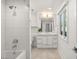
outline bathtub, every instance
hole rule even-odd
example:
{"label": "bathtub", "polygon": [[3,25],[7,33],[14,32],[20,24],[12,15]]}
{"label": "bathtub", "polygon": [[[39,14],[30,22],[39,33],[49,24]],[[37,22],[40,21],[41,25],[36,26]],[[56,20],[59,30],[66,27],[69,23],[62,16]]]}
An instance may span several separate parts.
{"label": "bathtub", "polygon": [[12,51],[6,51],[2,54],[1,59],[26,59],[26,51],[14,51],[16,52]]}

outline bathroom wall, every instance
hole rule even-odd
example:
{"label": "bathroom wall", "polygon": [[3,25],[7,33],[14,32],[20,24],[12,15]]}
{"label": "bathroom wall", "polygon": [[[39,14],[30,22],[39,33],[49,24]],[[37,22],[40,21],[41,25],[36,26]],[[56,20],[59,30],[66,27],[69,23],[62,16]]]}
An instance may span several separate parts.
{"label": "bathroom wall", "polygon": [[31,11],[31,26],[37,26],[37,21],[38,21],[37,17],[37,13],[35,11]]}
{"label": "bathroom wall", "polygon": [[28,19],[28,9],[25,5],[24,1],[20,0],[19,1],[18,3],[18,0],[15,1],[16,9],[16,14],[14,17],[13,12],[9,7],[10,6],[13,4],[9,1],[11,0],[7,0],[6,3],[6,49],[11,49],[12,47],[12,41],[15,39],[19,40],[18,47],[18,49],[25,49],[26,45],[26,40],[29,39],[28,36],[29,31],[28,33],[29,29],[28,24],[29,17]]}
{"label": "bathroom wall", "polygon": [[[27,5],[25,1],[26,0],[2,0],[3,4],[2,2],[2,32],[1,30],[2,34],[2,39],[1,37],[2,43],[2,49],[9,50],[9,51],[12,50],[13,43],[12,43],[14,39],[17,39],[18,41],[17,47],[18,45],[17,50],[26,50],[26,55],[27,59],[30,59],[30,46],[29,31],[29,11],[27,6],[25,5]],[[12,8],[9,7],[12,6],[16,6],[15,10]]]}
{"label": "bathroom wall", "polygon": [[[74,46],[76,46],[77,41],[76,43],[77,40],[76,35],[77,34],[76,31],[76,0],[69,0],[69,3],[67,7],[68,7],[67,13],[68,12],[69,13],[68,16],[69,18],[67,24],[68,22],[68,39],[66,40],[64,40],[60,34],[59,35],[58,46],[58,50],[61,57],[61,59],[76,59],[77,58],[76,55],[75,51],[73,50]],[[59,22],[59,18],[58,16],[58,20]],[[59,31],[57,32],[59,33]],[[59,27],[59,26],[58,25],[58,27]]]}
{"label": "bathroom wall", "polygon": [[5,49],[5,0],[1,0],[1,4],[2,2],[1,7],[1,53],[2,55]]}

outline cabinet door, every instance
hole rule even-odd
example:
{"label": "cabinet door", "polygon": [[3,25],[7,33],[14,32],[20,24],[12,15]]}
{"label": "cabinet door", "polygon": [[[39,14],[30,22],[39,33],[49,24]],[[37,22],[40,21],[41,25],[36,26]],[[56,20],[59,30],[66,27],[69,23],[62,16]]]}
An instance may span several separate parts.
{"label": "cabinet door", "polygon": [[47,37],[45,36],[46,37],[42,37],[42,44],[46,45],[48,42],[47,41]]}
{"label": "cabinet door", "polygon": [[48,39],[48,43],[49,47],[54,48],[58,47],[57,46],[57,38],[53,37],[54,36],[49,36]]}
{"label": "cabinet door", "polygon": [[42,38],[41,37],[37,37],[37,44],[42,44]]}
{"label": "cabinet door", "polygon": [[51,37],[49,36],[47,40],[49,42],[46,44],[51,45],[52,45],[53,41]]}

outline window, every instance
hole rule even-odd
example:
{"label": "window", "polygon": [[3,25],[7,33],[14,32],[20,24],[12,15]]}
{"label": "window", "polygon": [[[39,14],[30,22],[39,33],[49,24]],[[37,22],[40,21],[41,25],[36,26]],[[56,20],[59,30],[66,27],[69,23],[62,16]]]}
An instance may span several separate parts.
{"label": "window", "polygon": [[64,13],[64,36],[67,36],[67,21],[66,10],[62,13]]}
{"label": "window", "polygon": [[67,14],[66,9],[59,15],[60,17],[60,34],[64,36],[65,37],[67,37]]}
{"label": "window", "polygon": [[60,16],[60,34],[63,35],[62,24],[62,13]]}

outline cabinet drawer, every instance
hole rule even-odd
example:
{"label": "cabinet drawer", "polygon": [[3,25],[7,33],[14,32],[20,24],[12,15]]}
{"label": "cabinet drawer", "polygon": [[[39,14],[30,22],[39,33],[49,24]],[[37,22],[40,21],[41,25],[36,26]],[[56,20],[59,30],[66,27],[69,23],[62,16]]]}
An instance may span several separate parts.
{"label": "cabinet drawer", "polygon": [[52,40],[52,42],[59,42],[57,41],[59,40],[56,39]]}
{"label": "cabinet drawer", "polygon": [[57,43],[58,42],[57,39],[53,40],[52,39],[48,39],[48,43],[51,44],[56,42]]}
{"label": "cabinet drawer", "polygon": [[48,45],[57,45],[59,43],[55,42],[50,42],[52,43],[48,43]]}
{"label": "cabinet drawer", "polygon": [[46,48],[49,47],[45,44],[39,44],[38,43],[37,48]]}
{"label": "cabinet drawer", "polygon": [[47,44],[47,37],[39,37],[35,40],[37,40],[37,45],[39,43],[43,44]]}
{"label": "cabinet drawer", "polygon": [[39,44],[38,43],[37,48],[57,48],[57,45],[43,45]]}
{"label": "cabinet drawer", "polygon": [[37,39],[37,44],[41,44],[42,43],[42,39]]}
{"label": "cabinet drawer", "polygon": [[58,45],[56,44],[57,45],[53,45],[53,48],[57,48]]}
{"label": "cabinet drawer", "polygon": [[48,39],[57,40],[58,38],[57,37],[53,37],[49,36]]}

